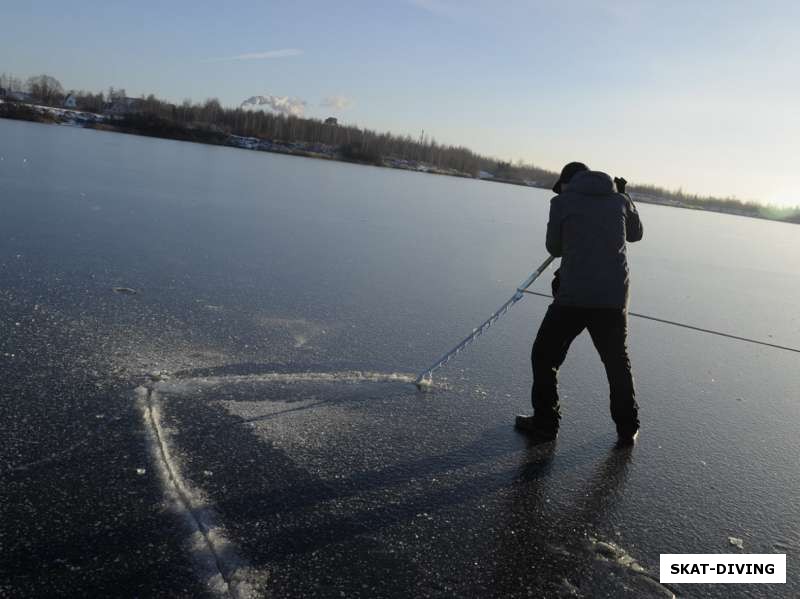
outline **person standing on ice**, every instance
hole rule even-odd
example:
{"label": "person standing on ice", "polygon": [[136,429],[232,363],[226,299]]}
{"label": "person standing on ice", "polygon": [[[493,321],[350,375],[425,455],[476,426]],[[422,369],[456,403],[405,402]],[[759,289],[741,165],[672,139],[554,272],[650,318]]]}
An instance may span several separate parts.
{"label": "person standing on ice", "polygon": [[564,167],[553,189],[556,195],[551,201],[546,237],[546,251],[562,260],[553,282],[554,299],[541,324],[532,349],[533,386],[531,395],[534,415],[516,416],[516,428],[528,434],[535,443],[556,440],[560,418],[557,376],[571,343],[586,328],[605,367],[610,389],[610,408],[620,445],[633,445],[638,437],[639,423],[633,378],[627,348],[627,309],[629,294],[629,272],[626,256],[626,243],[642,240],[643,229],[638,213],[629,195],[625,193],[626,180],[588,169],[584,163],[572,162]]}

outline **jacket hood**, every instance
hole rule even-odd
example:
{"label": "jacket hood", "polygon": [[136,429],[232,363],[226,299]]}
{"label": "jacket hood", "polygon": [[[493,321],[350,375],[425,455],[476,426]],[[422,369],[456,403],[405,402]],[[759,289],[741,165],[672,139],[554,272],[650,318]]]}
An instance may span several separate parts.
{"label": "jacket hood", "polygon": [[586,171],[577,173],[565,187],[566,192],[574,192],[583,194],[598,195],[611,193],[615,193],[616,191],[612,178],[608,174],[598,171]]}

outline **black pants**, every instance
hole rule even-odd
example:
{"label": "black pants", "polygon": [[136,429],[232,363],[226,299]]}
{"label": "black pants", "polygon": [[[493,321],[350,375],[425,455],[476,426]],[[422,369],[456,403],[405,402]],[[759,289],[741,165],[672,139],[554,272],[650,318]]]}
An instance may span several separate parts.
{"label": "black pants", "polygon": [[533,384],[532,389],[532,401],[536,425],[546,431],[556,431],[559,425],[560,413],[557,385],[558,371],[565,359],[571,343],[586,327],[605,367],[610,389],[610,412],[620,435],[629,435],[638,430],[639,424],[633,377],[627,350],[627,313],[624,309],[606,308],[586,308],[563,306],[551,304],[542,322],[532,349]]}

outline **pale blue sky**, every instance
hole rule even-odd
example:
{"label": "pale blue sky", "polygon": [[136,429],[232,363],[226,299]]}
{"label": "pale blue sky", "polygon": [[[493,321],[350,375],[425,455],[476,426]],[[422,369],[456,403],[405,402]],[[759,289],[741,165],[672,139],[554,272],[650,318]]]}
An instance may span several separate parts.
{"label": "pale blue sky", "polygon": [[[125,2],[85,0],[78,2],[4,2],[1,12],[0,70],[22,76],[43,73],[55,75],[68,88],[103,89],[124,86],[130,96],[149,92],[174,101],[215,97],[232,107],[251,95],[293,96],[306,102],[305,115],[319,117],[337,115],[341,120],[380,130],[418,135],[422,129],[442,142],[466,145],[480,152],[511,160],[523,159],[554,170],[575,159],[626,178],[694,192],[752,198],[778,203],[800,204],[800,79],[797,72],[800,61],[800,8],[796,2],[699,2],[434,0],[246,2]],[[322,106],[326,98],[346,98],[344,109]]]}

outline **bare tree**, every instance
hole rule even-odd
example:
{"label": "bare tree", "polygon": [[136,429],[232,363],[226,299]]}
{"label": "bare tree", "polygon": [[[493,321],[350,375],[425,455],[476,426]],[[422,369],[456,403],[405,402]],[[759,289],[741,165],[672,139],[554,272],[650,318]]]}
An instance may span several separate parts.
{"label": "bare tree", "polygon": [[0,86],[8,91],[23,91],[23,86],[22,81],[20,78],[10,74],[3,73],[0,77]]}
{"label": "bare tree", "polygon": [[91,92],[79,91],[75,95],[78,108],[85,111],[94,112],[98,113],[102,111],[105,105],[105,99],[103,93],[92,94]]}
{"label": "bare tree", "polygon": [[52,76],[43,74],[38,76],[31,77],[27,80],[26,87],[30,94],[36,99],[45,104],[51,104],[60,103],[63,99],[64,95],[64,91],[60,82]]}
{"label": "bare tree", "polygon": [[123,87],[118,89],[111,86],[109,86],[107,97],[108,101],[113,103],[114,102],[122,100],[127,96],[126,91]]}

